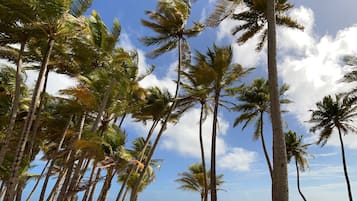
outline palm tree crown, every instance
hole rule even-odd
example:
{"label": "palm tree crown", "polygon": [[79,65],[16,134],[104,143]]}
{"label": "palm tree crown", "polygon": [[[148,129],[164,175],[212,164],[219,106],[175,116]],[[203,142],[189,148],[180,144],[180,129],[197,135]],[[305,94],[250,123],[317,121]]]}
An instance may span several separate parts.
{"label": "palm tree crown", "polygon": [[314,124],[309,131],[316,132],[317,130],[321,130],[319,137],[318,144],[322,143],[322,145],[325,145],[331,136],[334,128],[336,128],[345,134],[349,131],[355,132],[356,128],[353,123],[353,117],[357,117],[357,106],[356,104],[357,100],[357,96],[349,96],[341,97],[341,95],[336,95],[335,99],[330,96],[325,96],[321,102],[316,103],[317,110],[309,110],[313,113],[309,122]]}
{"label": "palm tree crown", "polygon": [[[232,19],[236,20],[243,21],[243,24],[237,26],[232,30],[232,34],[235,35],[240,31],[244,31],[242,35],[237,39],[238,44],[242,44],[260,32],[262,32],[259,43],[257,45],[256,50],[259,51],[262,49],[267,37],[267,30],[266,26],[267,22],[267,13],[266,15],[267,5],[266,0],[243,0],[248,9],[237,14],[232,14]],[[276,24],[292,28],[296,28],[302,30],[304,27],[288,16],[286,12],[294,6],[286,0],[275,0],[276,20]]]}

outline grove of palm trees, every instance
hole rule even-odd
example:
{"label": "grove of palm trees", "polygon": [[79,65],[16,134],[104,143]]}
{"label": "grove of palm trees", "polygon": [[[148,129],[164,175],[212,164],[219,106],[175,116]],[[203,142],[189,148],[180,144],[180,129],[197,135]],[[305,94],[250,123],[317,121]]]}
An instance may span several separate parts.
{"label": "grove of palm trees", "polygon": [[[300,11],[308,16],[311,11],[286,0],[238,0],[196,1],[184,0],[130,1],[110,4],[91,0],[0,0],[0,200],[9,201],[94,201],[199,200],[203,201],[264,200],[280,201],[313,200],[322,196],[323,192],[333,200],[353,200],[356,196],[357,183],[355,158],[357,146],[357,106],[356,85],[357,45],[341,40],[340,51],[332,52],[321,60],[335,59],[344,69],[331,73],[336,79],[329,78],[328,70],[312,71],[302,76],[301,66],[289,67],[305,60],[303,56],[329,51],[326,47],[313,51],[305,42],[328,43],[334,39],[326,37],[320,41],[297,36],[312,33],[309,21],[296,15]],[[333,188],[339,188],[337,198],[329,194]],[[315,84],[313,72],[320,75]],[[302,100],[310,101],[305,108]],[[357,25],[345,31],[357,30]],[[116,13],[115,6],[124,13]],[[320,174],[325,166],[328,171]],[[311,67],[316,67],[317,61]]]}

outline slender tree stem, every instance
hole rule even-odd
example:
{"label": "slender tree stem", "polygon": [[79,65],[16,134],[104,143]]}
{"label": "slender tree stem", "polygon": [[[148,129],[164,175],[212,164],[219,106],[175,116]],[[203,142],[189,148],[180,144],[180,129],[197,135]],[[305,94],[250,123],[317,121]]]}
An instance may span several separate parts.
{"label": "slender tree stem", "polygon": [[26,145],[32,125],[32,123],[36,110],[36,106],[39,99],[40,92],[43,84],[44,77],[53,47],[55,42],[53,38],[48,39],[48,44],[46,52],[44,56],[38,77],[34,91],[31,103],[27,117],[23,128],[20,137],[19,145],[18,146],[15,159],[12,165],[7,191],[5,197],[5,201],[10,201],[14,200],[15,193],[14,188],[17,182],[18,178],[19,170],[21,162],[22,161]]}
{"label": "slender tree stem", "polygon": [[19,53],[17,61],[16,80],[15,92],[14,97],[12,103],[12,107],[10,117],[10,121],[4,141],[0,153],[0,165],[2,164],[6,153],[7,153],[9,146],[10,139],[12,135],[15,125],[18,109],[20,101],[21,89],[22,77],[21,72],[22,74],[22,58],[24,51],[25,45],[27,40],[24,40],[21,44]]}
{"label": "slender tree stem", "polygon": [[307,201],[301,190],[300,185],[300,177],[299,168],[297,160],[295,160],[295,164],[297,176],[297,185],[298,191],[300,195],[304,201]]}
{"label": "slender tree stem", "polygon": [[338,128],[340,144],[341,146],[341,152],[343,165],[344,173],[345,178],[348,192],[349,200],[349,201],[353,201],[351,186],[349,178],[347,169],[347,165],[345,155],[344,145],[342,135],[341,130],[342,129]]}
{"label": "slender tree stem", "polygon": [[268,154],[265,142],[264,134],[263,129],[263,112],[260,112],[260,133],[262,146],[263,150],[267,165],[268,165],[270,176],[272,181],[273,173],[273,169],[271,165],[269,154]]}
{"label": "slender tree stem", "polygon": [[204,192],[202,199],[203,201],[207,201],[208,199],[208,189],[206,169],[205,156],[203,142],[203,133],[202,129],[203,125],[203,119],[204,103],[201,103],[200,117],[199,126],[199,137],[201,153],[201,158],[202,162],[203,172]]}
{"label": "slender tree stem", "polygon": [[215,83],[217,84],[215,91],[214,104],[213,123],[212,129],[211,156],[211,166],[210,179],[211,197],[211,201],[217,201],[216,176],[216,145],[217,129],[218,109],[219,105],[220,89],[219,83]]}

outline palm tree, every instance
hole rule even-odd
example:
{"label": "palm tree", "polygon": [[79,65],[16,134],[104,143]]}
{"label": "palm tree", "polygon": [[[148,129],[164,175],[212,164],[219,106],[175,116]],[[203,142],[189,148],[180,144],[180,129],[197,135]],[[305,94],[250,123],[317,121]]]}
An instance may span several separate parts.
{"label": "palm tree", "polygon": [[185,59],[184,63],[189,63],[190,53],[188,44],[186,38],[198,35],[203,30],[203,24],[195,23],[193,27],[188,29],[185,29],[190,13],[190,5],[184,1],[175,0],[171,1],[167,0],[159,0],[157,6],[157,11],[146,11],[146,13],[152,21],[144,20],[141,21],[143,25],[151,29],[158,34],[156,36],[148,37],[144,37],[140,40],[147,46],[158,45],[159,47],[152,51],[148,56],[155,57],[172,50],[177,47],[178,49],[178,61],[176,85],[175,93],[173,97],[173,102],[164,120],[154,143],[143,170],[136,184],[132,190],[132,194],[130,198],[131,201],[136,201],[138,190],[140,183],[144,176],[145,170],[148,166],[160,139],[165,129],[172,112],[176,106],[176,100],[179,94],[180,85],[182,60]]}
{"label": "palm tree", "polygon": [[[16,63],[16,83],[14,93],[14,97],[12,100],[12,106],[11,110],[9,123],[4,141],[0,143],[2,143],[0,154],[0,164],[2,163],[6,153],[8,149],[9,142],[15,127],[15,123],[19,107],[22,79],[22,65],[24,57],[25,51],[25,46],[30,38],[36,35],[39,37],[43,36],[43,34],[40,30],[33,27],[31,20],[35,13],[31,7],[23,2],[17,2],[9,1],[7,2],[1,3],[1,12],[4,16],[1,16],[0,25],[2,29],[0,36],[1,45],[0,51],[0,55],[5,58],[12,60]],[[18,50],[8,45],[15,44],[20,42],[20,49]],[[26,15],[20,14],[18,13],[26,13]]]}
{"label": "palm tree", "polygon": [[[201,160],[203,172],[206,172],[206,165],[204,148],[203,141],[203,123],[211,109],[209,102],[210,96],[211,91],[212,93],[212,88],[209,86],[211,81],[209,74],[210,71],[205,72],[206,68],[202,67],[199,62],[199,58],[195,58],[198,59],[197,66],[190,66],[190,72],[186,73],[187,72],[182,72],[185,77],[188,83],[183,82],[182,85],[183,88],[186,93],[179,99],[178,105],[182,105],[186,108],[193,107],[196,103],[200,104],[199,131],[199,139],[201,156]],[[208,197],[208,183],[206,175],[203,175],[204,195],[204,201],[207,201]]]}
{"label": "palm tree", "polygon": [[[205,176],[209,181],[210,179],[210,173],[209,169],[204,175],[203,167],[202,164],[194,164],[188,167],[188,172],[179,173],[179,178],[175,180],[176,182],[180,183],[180,187],[179,188],[183,190],[187,190],[196,192],[200,193],[201,199],[201,201],[205,200],[206,188],[204,181]],[[223,183],[223,179],[222,181],[223,175],[221,174],[216,176],[216,180],[215,178],[217,187],[221,186]],[[209,186],[208,189],[212,189]]]}
{"label": "palm tree", "polygon": [[237,7],[241,2],[241,0],[218,0],[216,6],[214,10],[205,21],[205,24],[208,26],[212,27],[216,27],[224,20],[232,16],[234,12]]}
{"label": "palm tree", "polygon": [[351,186],[348,175],[345,154],[344,144],[342,134],[348,134],[349,131],[356,132],[357,130],[353,122],[353,118],[357,116],[357,96],[347,95],[341,98],[341,95],[336,95],[334,98],[329,95],[324,97],[322,101],[316,103],[317,110],[309,110],[312,112],[311,119],[308,121],[314,125],[309,130],[313,132],[320,131],[319,135],[319,139],[317,144],[325,145],[331,136],[335,127],[337,129],[341,148],[342,160],[345,178],[348,192],[349,200],[352,201],[352,193]]}
{"label": "palm tree", "polygon": [[26,119],[25,124],[22,130],[19,145],[16,154],[16,156],[11,169],[11,174],[7,190],[6,197],[7,200],[13,200],[14,196],[14,186],[16,182],[19,171],[19,167],[24,154],[25,146],[28,139],[32,124],[36,111],[36,105],[39,99],[40,92],[43,86],[43,81],[45,73],[47,70],[48,65],[52,49],[55,43],[56,38],[65,36],[65,35],[70,33],[69,30],[71,30],[71,35],[73,30],[77,30],[82,28],[79,21],[72,16],[67,13],[71,2],[65,1],[57,2],[48,1],[45,3],[41,1],[39,2],[35,1],[30,3],[33,3],[33,7],[37,12],[36,19],[38,23],[37,26],[43,27],[42,29],[48,36],[47,46],[44,52],[40,70],[36,84],[34,90],[28,114]]}
{"label": "palm tree", "polygon": [[[235,120],[234,127],[241,123],[245,123],[242,127],[243,131],[247,127],[249,123],[254,120],[255,122],[254,140],[261,139],[262,144],[262,148],[264,152],[265,159],[269,169],[270,175],[272,179],[273,173],[273,169],[271,165],[271,162],[266,146],[263,129],[264,121],[264,113],[270,113],[270,107],[269,86],[268,81],[263,78],[256,78],[250,86],[245,86],[241,87],[238,91],[239,94],[236,100],[240,101],[240,104],[232,108],[233,110],[241,113]],[[288,90],[288,86],[284,84],[280,89],[280,97]],[[280,103],[284,104],[291,102],[287,99],[281,98]]]}
{"label": "palm tree", "polygon": [[[238,44],[242,44],[257,34],[261,33],[259,42],[257,45],[256,50],[258,51],[262,50],[263,47],[266,40],[268,31],[266,27],[267,21],[267,0],[243,0],[248,9],[237,14],[232,14],[232,19],[241,21],[245,22],[243,24],[239,25],[232,29],[232,34],[235,35],[239,32],[244,31],[242,35],[238,37],[237,42]],[[289,10],[294,6],[286,0],[275,0],[275,6],[276,24],[279,25],[291,28],[296,28],[302,30],[304,29],[304,27],[288,16],[286,13]]]}
{"label": "palm tree", "polygon": [[299,136],[293,131],[289,130],[289,131],[285,133],[286,143],[288,162],[290,162],[293,157],[295,160],[295,164],[297,176],[297,185],[298,191],[303,200],[306,201],[306,199],[301,190],[300,185],[300,171],[305,171],[305,168],[309,167],[308,166],[308,162],[307,157],[311,155],[307,152],[308,147],[312,144],[302,144],[303,135]]}
{"label": "palm tree", "polygon": [[213,107],[214,105],[213,114],[212,131],[211,154],[211,173],[210,177],[212,178],[210,182],[211,190],[211,201],[216,201],[217,199],[216,181],[214,178],[216,178],[216,139],[217,135],[218,113],[218,109],[221,104],[220,98],[224,96],[223,92],[231,87],[237,81],[249,73],[253,68],[244,69],[241,65],[237,64],[232,64],[232,47],[218,47],[214,45],[212,50],[208,48],[206,55],[197,52],[198,63],[209,72],[211,72],[207,75],[212,75],[211,86],[213,90]]}

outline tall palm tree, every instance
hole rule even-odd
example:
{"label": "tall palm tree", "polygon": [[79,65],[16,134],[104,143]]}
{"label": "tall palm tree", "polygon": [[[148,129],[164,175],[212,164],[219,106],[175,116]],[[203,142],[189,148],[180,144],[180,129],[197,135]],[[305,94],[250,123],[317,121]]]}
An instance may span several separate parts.
{"label": "tall palm tree", "polygon": [[206,55],[197,52],[197,58],[199,58],[199,64],[204,67],[208,71],[210,71],[209,75],[212,75],[211,86],[213,90],[213,117],[212,128],[211,151],[211,173],[210,177],[213,178],[210,182],[211,190],[211,201],[217,201],[216,176],[216,141],[217,135],[218,113],[218,109],[221,104],[220,100],[226,90],[233,86],[233,84],[249,73],[253,68],[244,69],[241,65],[232,63],[232,48],[228,46],[229,47],[218,47],[215,45],[213,45],[213,49],[208,49]]}
{"label": "tall palm tree", "polygon": [[[204,183],[204,178],[206,177],[209,181],[210,179],[210,172],[209,170],[204,173],[202,164],[194,164],[188,167],[188,172],[179,173],[179,178],[175,180],[176,182],[180,183],[180,187],[179,188],[183,190],[187,190],[196,192],[200,193],[201,199],[201,201],[204,201],[206,192],[206,187]],[[216,183],[217,187],[221,186],[224,183],[222,179],[223,178],[223,174],[221,174],[216,176]],[[211,189],[210,187],[207,189]]]}
{"label": "tall palm tree", "polygon": [[307,151],[308,147],[312,144],[304,144],[302,143],[303,135],[299,136],[293,131],[289,130],[289,131],[285,133],[286,143],[287,155],[287,159],[289,163],[293,157],[295,160],[295,165],[297,176],[297,185],[298,191],[303,200],[306,201],[306,197],[303,194],[300,187],[300,171],[305,171],[305,168],[309,167],[308,166],[308,161],[306,157],[311,156]]}
{"label": "tall palm tree", "polygon": [[[241,87],[238,91],[238,95],[237,99],[240,103],[232,108],[233,110],[242,113],[234,120],[234,127],[241,123],[244,123],[241,129],[245,129],[251,121],[255,121],[254,140],[261,139],[263,152],[264,152],[265,159],[269,169],[270,175],[272,179],[273,174],[273,170],[268,152],[266,146],[263,129],[264,121],[264,113],[270,113],[270,105],[269,86],[268,81],[263,78],[256,78],[250,86],[245,86]],[[288,86],[284,84],[279,90],[280,96],[283,96],[286,91],[288,90]],[[279,103],[285,104],[291,102],[287,99],[281,98]]]}
{"label": "tall palm tree", "polygon": [[312,112],[311,119],[308,121],[313,124],[310,131],[314,132],[319,131],[319,139],[317,144],[325,145],[333,133],[333,130],[336,128],[338,132],[339,139],[341,148],[342,160],[345,178],[348,192],[349,200],[353,201],[351,185],[348,176],[344,144],[342,134],[348,134],[349,131],[356,132],[357,130],[353,122],[353,118],[357,116],[357,96],[347,95],[341,98],[341,95],[336,95],[334,98],[329,95],[324,97],[323,100],[317,103],[316,104],[317,109],[313,110],[309,110]]}
{"label": "tall palm tree", "polygon": [[[206,167],[205,154],[203,142],[203,123],[207,116],[209,111],[212,111],[212,108],[210,106],[210,95],[213,89],[209,86],[212,78],[209,74],[210,71],[205,72],[207,68],[202,67],[199,62],[199,58],[195,58],[197,59],[197,66],[190,66],[190,70],[188,73],[182,72],[188,82],[182,82],[182,86],[185,92],[185,94],[179,99],[178,105],[182,105],[186,107],[183,108],[192,107],[197,103],[201,104],[200,105],[199,130],[199,139],[201,156],[201,160],[203,172],[206,172]],[[204,195],[203,201],[208,201],[208,183],[206,175],[203,175]]]}
{"label": "tall palm tree", "polygon": [[177,47],[178,49],[178,61],[176,85],[175,93],[173,97],[173,102],[163,122],[148,158],[141,174],[135,185],[130,198],[131,201],[135,201],[137,198],[138,189],[145,173],[145,167],[146,169],[155,151],[162,134],[166,128],[167,123],[170,118],[172,112],[176,106],[176,100],[179,94],[180,85],[182,60],[185,59],[184,63],[189,63],[190,54],[188,43],[186,39],[197,35],[203,30],[203,25],[196,22],[192,28],[186,29],[186,25],[190,14],[190,6],[188,2],[175,0],[159,0],[157,6],[157,11],[146,11],[146,13],[152,21],[144,20],[141,21],[143,25],[151,29],[158,34],[156,36],[148,37],[144,37],[140,40],[147,46],[158,45],[159,47],[152,51],[148,56],[155,57],[172,50]]}

